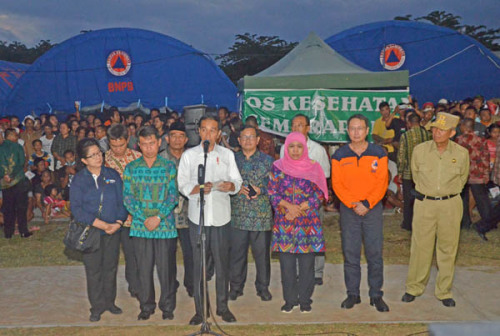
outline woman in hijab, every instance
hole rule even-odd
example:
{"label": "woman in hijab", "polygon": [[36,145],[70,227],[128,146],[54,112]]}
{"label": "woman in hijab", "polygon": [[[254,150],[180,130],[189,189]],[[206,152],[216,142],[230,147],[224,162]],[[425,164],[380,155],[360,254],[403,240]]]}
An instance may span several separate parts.
{"label": "woman in hijab", "polygon": [[324,172],[319,164],[309,158],[306,140],[303,134],[296,132],[292,132],[286,137],[284,157],[274,162],[268,186],[268,191],[271,203],[275,212],[272,242],[272,251],[279,252],[279,256],[284,299],[286,303],[281,307],[281,312],[290,313],[294,307],[300,305],[301,312],[307,313],[311,311],[311,298],[314,288],[314,260],[315,252],[325,252],[325,243],[319,215],[319,210],[324,198],[328,198],[328,191]]}

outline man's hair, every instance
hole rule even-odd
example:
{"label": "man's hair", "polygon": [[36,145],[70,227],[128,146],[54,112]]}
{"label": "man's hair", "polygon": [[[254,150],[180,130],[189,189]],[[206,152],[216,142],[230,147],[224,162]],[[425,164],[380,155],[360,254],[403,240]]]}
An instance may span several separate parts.
{"label": "man's hair", "polygon": [[36,167],[37,167],[37,166],[40,162],[44,162],[45,164],[45,160],[43,158],[37,157],[34,161],[33,165]]}
{"label": "man's hair", "polygon": [[471,105],[469,105],[465,110],[465,111],[469,110],[473,110],[476,115],[477,113],[477,111],[475,107]]}
{"label": "man's hair", "polygon": [[478,99],[483,103],[485,99],[484,98],[482,95],[477,95],[473,98],[476,99]]}
{"label": "man's hair", "polygon": [[223,106],[222,105],[219,109],[219,112],[221,110],[225,111],[226,115],[230,114],[229,113],[229,109],[227,107]]}
{"label": "man's hair", "polygon": [[359,119],[365,122],[366,127],[369,127],[369,121],[367,117],[361,114],[354,114],[349,118],[347,122],[347,126],[349,126],[351,121],[354,119]]}
{"label": "man's hair", "polygon": [[15,116],[10,116],[9,119],[11,121],[15,119],[20,120],[19,117]]}
{"label": "man's hair", "polygon": [[421,120],[421,117],[416,113],[411,113],[408,117],[408,122],[412,125],[419,124]]}
{"label": "man's hair", "polygon": [[67,149],[69,150],[65,150],[63,154],[63,157],[67,155],[65,154],[72,154],[74,157],[75,153],[72,149]]}
{"label": "man's hair", "polygon": [[36,145],[34,144],[38,142],[41,144],[42,144],[41,140],[37,139],[36,139],[32,141],[32,146]]}
{"label": "man's hair", "polygon": [[462,120],[461,123],[464,128],[470,131],[473,131],[474,129],[475,121],[473,119],[469,118],[466,118]]}
{"label": "man's hair", "polygon": [[7,128],[5,131],[4,138],[6,139],[12,134],[16,134],[17,136],[17,131],[13,128]]}
{"label": "man's hair", "polygon": [[499,125],[495,123],[492,124],[486,128],[486,133],[485,131],[486,136],[486,140],[487,139],[491,138],[491,134],[494,129],[500,129],[500,125]]}
{"label": "man's hair", "polygon": [[60,122],[59,125],[59,129],[60,131],[60,127],[63,125],[66,125],[67,128],[68,126],[68,128],[71,132],[71,128],[68,122],[64,121],[65,122]]}
{"label": "man's hair", "polygon": [[257,118],[253,115],[252,115],[248,117],[247,117],[245,121],[245,124],[250,124],[254,126],[258,126]]}
{"label": "man's hair", "polygon": [[252,125],[248,124],[244,124],[241,129],[240,134],[237,136],[240,137],[242,132],[247,129],[253,129],[255,132],[257,137],[261,136],[260,135],[259,130],[255,127]]}
{"label": "man's hair", "polygon": [[206,120],[213,120],[213,121],[217,122],[218,128],[218,130],[221,130],[221,124],[220,120],[217,116],[209,115],[205,115],[199,120],[198,127],[201,128],[202,122]]}
{"label": "man's hair", "polygon": [[105,132],[107,131],[107,127],[103,124],[96,126],[95,129],[97,131],[99,129],[103,130]]}
{"label": "man's hair", "polygon": [[388,103],[384,101],[385,102],[381,102],[379,105],[379,110],[382,110],[382,108],[387,107],[391,108],[390,107]]}
{"label": "man's hair", "polygon": [[159,139],[159,136],[158,131],[155,127],[150,125],[145,125],[147,126],[142,126],[137,132],[137,136],[145,138],[146,137],[153,136],[157,139]]}
{"label": "man's hair", "polygon": [[109,112],[110,110],[111,114],[115,112],[115,111],[119,112],[118,108],[116,106],[112,106],[111,108],[110,106]]}
{"label": "man's hair", "polygon": [[481,108],[479,111],[479,115],[482,111],[486,111],[491,114],[491,112],[488,108],[484,107],[485,108]]}
{"label": "man's hair", "polygon": [[109,140],[128,139],[128,132],[127,127],[126,127],[122,124],[112,124],[107,131],[107,135]]}
{"label": "man's hair", "polygon": [[291,122],[293,123],[294,120],[300,117],[301,117],[305,118],[306,124],[306,126],[310,126],[310,118],[307,116],[303,114],[299,113],[300,114],[296,114],[292,119]]}

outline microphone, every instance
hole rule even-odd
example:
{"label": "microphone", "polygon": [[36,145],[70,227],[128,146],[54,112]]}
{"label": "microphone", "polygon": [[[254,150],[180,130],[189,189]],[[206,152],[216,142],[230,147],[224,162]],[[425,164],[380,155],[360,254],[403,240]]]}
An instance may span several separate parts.
{"label": "microphone", "polygon": [[209,147],[210,143],[208,140],[204,140],[206,141],[203,141],[203,149],[205,154],[209,153],[208,152]]}
{"label": "microphone", "polygon": [[204,185],[204,178],[205,180],[204,172],[204,166],[201,164],[199,164],[198,169],[198,184],[202,185],[203,183]]}

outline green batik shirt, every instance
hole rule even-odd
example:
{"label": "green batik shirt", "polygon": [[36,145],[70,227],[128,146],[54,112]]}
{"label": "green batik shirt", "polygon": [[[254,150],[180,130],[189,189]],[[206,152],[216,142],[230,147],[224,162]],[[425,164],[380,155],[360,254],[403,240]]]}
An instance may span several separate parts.
{"label": "green batik shirt", "polygon": [[[8,140],[4,140],[2,144],[0,144],[0,189],[6,189],[15,186],[19,182],[25,178],[24,171],[25,156],[24,151],[22,146],[16,143],[12,142]],[[8,184],[3,178],[6,174],[12,179]]]}
{"label": "green batik shirt", "polygon": [[[143,238],[160,239],[177,238],[177,233],[173,211],[178,201],[178,192],[176,186],[176,175],[177,171],[174,163],[158,156],[152,167],[148,167],[143,157],[131,162],[126,167],[123,175],[124,191],[123,189],[125,207],[133,217],[130,230],[130,236]],[[161,220],[160,225],[155,230],[150,231],[145,227],[144,222],[147,218],[153,216],[159,216]]]}
{"label": "green batik shirt", "polygon": [[238,229],[252,231],[266,231],[271,230],[272,222],[272,211],[268,196],[267,189],[271,168],[274,161],[270,156],[257,150],[248,160],[241,150],[235,153],[235,160],[241,176],[243,180],[242,186],[247,186],[250,184],[261,189],[261,194],[255,199],[248,200],[244,194],[237,194],[231,197],[231,205],[232,213],[231,226]]}

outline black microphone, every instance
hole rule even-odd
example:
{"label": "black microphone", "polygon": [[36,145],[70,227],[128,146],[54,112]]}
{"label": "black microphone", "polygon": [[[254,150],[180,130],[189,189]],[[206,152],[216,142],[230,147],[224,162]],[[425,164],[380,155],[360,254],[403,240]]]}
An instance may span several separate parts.
{"label": "black microphone", "polygon": [[205,154],[209,153],[208,152],[209,147],[210,143],[208,140],[204,140],[206,141],[203,141],[203,149]]}
{"label": "black microphone", "polygon": [[204,185],[204,166],[201,164],[199,164],[198,169],[198,184],[202,185],[203,183]]}

